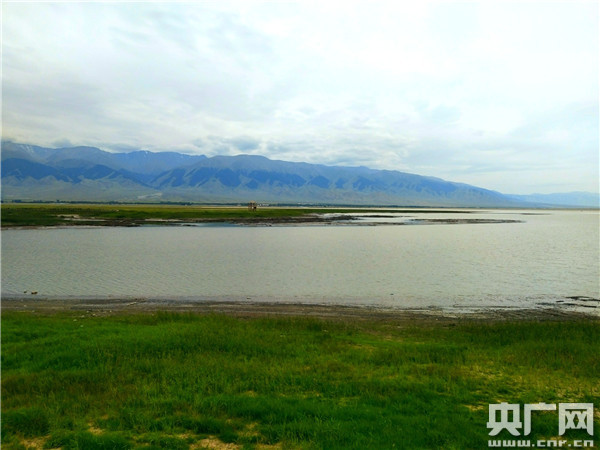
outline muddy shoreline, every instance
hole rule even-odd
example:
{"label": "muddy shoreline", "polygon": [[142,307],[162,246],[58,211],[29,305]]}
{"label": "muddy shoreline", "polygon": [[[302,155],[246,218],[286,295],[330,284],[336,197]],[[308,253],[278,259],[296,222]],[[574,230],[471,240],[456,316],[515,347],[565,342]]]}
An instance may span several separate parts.
{"label": "muddy shoreline", "polygon": [[97,219],[93,218],[81,219],[73,219],[53,225],[38,226],[34,225],[3,225],[0,229],[33,229],[56,228],[87,227],[85,228],[114,227],[170,226],[195,226],[208,225],[249,226],[266,227],[270,226],[319,225],[348,226],[400,226],[446,224],[492,224],[523,223],[522,220],[503,219],[437,218],[412,218],[398,222],[360,221],[364,218],[377,219],[395,217],[384,215],[356,216],[346,214],[327,216],[316,214],[294,217],[279,217],[231,218],[227,219],[217,218],[169,219]]}
{"label": "muddy shoreline", "polygon": [[208,314],[224,314],[244,318],[277,317],[308,317],[325,319],[357,321],[377,321],[411,323],[447,323],[466,322],[539,321],[568,321],[587,320],[600,322],[600,316],[556,308],[523,309],[513,308],[483,308],[466,311],[457,311],[434,308],[396,308],[292,303],[220,301],[191,301],[148,299],[66,299],[62,300],[37,298],[6,298],[1,301],[2,312],[26,312],[39,314],[74,313],[95,316],[165,312]]}

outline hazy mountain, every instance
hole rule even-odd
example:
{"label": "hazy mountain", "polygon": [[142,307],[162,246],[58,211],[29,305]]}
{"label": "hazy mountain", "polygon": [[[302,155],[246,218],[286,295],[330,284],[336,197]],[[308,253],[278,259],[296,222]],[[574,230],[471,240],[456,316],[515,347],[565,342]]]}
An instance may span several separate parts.
{"label": "hazy mountain", "polygon": [[38,162],[42,162],[56,151],[56,149],[47,148],[25,144],[18,144],[7,141],[1,141],[1,152],[2,160],[10,158],[16,158],[25,159]]}
{"label": "hazy mountain", "polygon": [[449,182],[441,179],[388,170],[375,170],[364,167],[329,166],[271,160],[265,157],[248,155],[207,157],[186,155],[174,152],[151,152],[109,153],[93,147],[78,147],[53,149],[9,142],[2,142],[2,199],[42,200],[148,201],[243,202],[250,200],[275,203],[315,203],[369,205],[505,207],[516,206],[528,206],[526,202],[539,200],[504,195],[500,193],[464,184]]}
{"label": "hazy mountain", "polygon": [[347,204],[428,205],[497,206],[517,205],[517,201],[507,198],[499,193],[467,185],[449,182],[439,179],[392,171],[373,170],[363,167],[339,167],[277,161],[258,156],[241,155],[232,157],[220,156],[210,158],[188,167],[167,171],[156,178],[150,183],[165,193],[182,196],[191,189],[222,199],[257,200],[288,202],[309,202]]}
{"label": "hazy mountain", "polygon": [[572,192],[568,193],[539,194],[521,195],[511,195],[510,197],[520,201],[556,206],[595,208],[600,208],[600,194],[598,194],[587,192]]}
{"label": "hazy mountain", "polygon": [[110,153],[94,147],[74,147],[53,149],[3,141],[2,146],[2,160],[12,158],[25,159],[46,164],[54,167],[67,166],[74,166],[78,163],[91,163],[142,174],[156,175],[162,172],[197,162],[207,158],[203,155],[189,155],[173,152],[160,152],[136,151],[125,153]]}

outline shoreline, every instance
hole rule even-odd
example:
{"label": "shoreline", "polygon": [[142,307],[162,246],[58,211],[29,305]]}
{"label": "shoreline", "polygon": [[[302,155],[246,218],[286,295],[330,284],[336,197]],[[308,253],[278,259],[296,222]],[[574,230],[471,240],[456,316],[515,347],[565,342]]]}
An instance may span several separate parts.
{"label": "shoreline", "polygon": [[113,228],[124,227],[128,228],[147,227],[191,227],[214,226],[262,227],[283,226],[407,226],[430,225],[496,224],[506,224],[525,223],[521,220],[501,219],[432,219],[428,218],[412,219],[401,222],[387,222],[367,221],[361,222],[359,217],[353,216],[336,216],[323,218],[319,217],[296,217],[282,218],[236,219],[223,220],[207,219],[183,220],[162,220],[148,219],[140,220],[98,221],[94,223],[90,221],[75,222],[52,225],[3,225],[0,230],[21,230],[86,228],[90,229]]}
{"label": "shoreline", "polygon": [[[257,226],[261,227],[278,226],[367,226],[388,225],[483,224],[524,223],[521,218],[517,219],[481,217],[448,217],[447,214],[486,214],[492,211],[503,211],[503,209],[487,208],[454,208],[448,209],[438,208],[350,207],[316,207],[308,208],[266,207],[256,211],[248,211],[242,207],[189,207],[166,205],[71,205],[3,204],[2,229],[40,229],[62,227],[94,227],[193,226]],[[544,214],[520,209],[512,212],[519,215]],[[440,218],[431,217],[430,214],[442,214]]]}
{"label": "shoreline", "polygon": [[421,324],[430,323],[481,322],[530,321],[574,321],[587,320],[600,322],[600,316],[595,312],[566,310],[559,308],[475,308],[467,310],[454,310],[431,307],[419,308],[398,308],[333,304],[281,303],[254,301],[179,301],[163,299],[120,298],[110,299],[58,299],[30,298],[2,298],[1,303],[1,312],[25,312],[45,315],[63,313],[83,313],[94,316],[106,316],[126,314],[144,314],[161,312],[207,314],[222,314],[242,318],[283,317],[307,317],[319,319],[336,320],[395,322]]}

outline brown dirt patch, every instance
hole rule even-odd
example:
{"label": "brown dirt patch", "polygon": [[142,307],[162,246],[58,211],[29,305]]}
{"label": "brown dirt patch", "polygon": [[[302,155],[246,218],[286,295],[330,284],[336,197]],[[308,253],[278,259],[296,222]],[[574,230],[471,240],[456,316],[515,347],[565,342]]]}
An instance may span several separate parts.
{"label": "brown dirt patch", "polygon": [[399,326],[422,325],[426,324],[451,326],[457,323],[472,322],[531,321],[558,321],[589,320],[600,321],[600,316],[556,308],[522,309],[487,309],[459,312],[432,308],[414,309],[398,309],[374,307],[292,303],[256,302],[197,300],[171,300],[134,298],[118,299],[51,299],[23,297],[2,299],[1,307],[3,311],[16,311],[46,314],[72,312],[82,317],[111,315],[133,313],[154,313],[160,311],[206,314],[215,313],[244,318],[271,317],[307,317],[338,320],[387,322]]}

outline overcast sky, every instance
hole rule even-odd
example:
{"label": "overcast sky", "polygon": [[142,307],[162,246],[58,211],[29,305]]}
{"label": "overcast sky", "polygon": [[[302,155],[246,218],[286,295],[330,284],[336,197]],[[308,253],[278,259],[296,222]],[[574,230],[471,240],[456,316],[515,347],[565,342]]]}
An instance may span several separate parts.
{"label": "overcast sky", "polygon": [[599,176],[598,1],[532,2],[515,1],[429,2],[342,2],[322,0],[318,2],[88,3],[2,3],[2,139],[47,146],[93,145],[109,151],[168,150],[210,155],[259,154],[275,159],[334,165],[357,165],[435,176],[510,193],[598,191]]}

